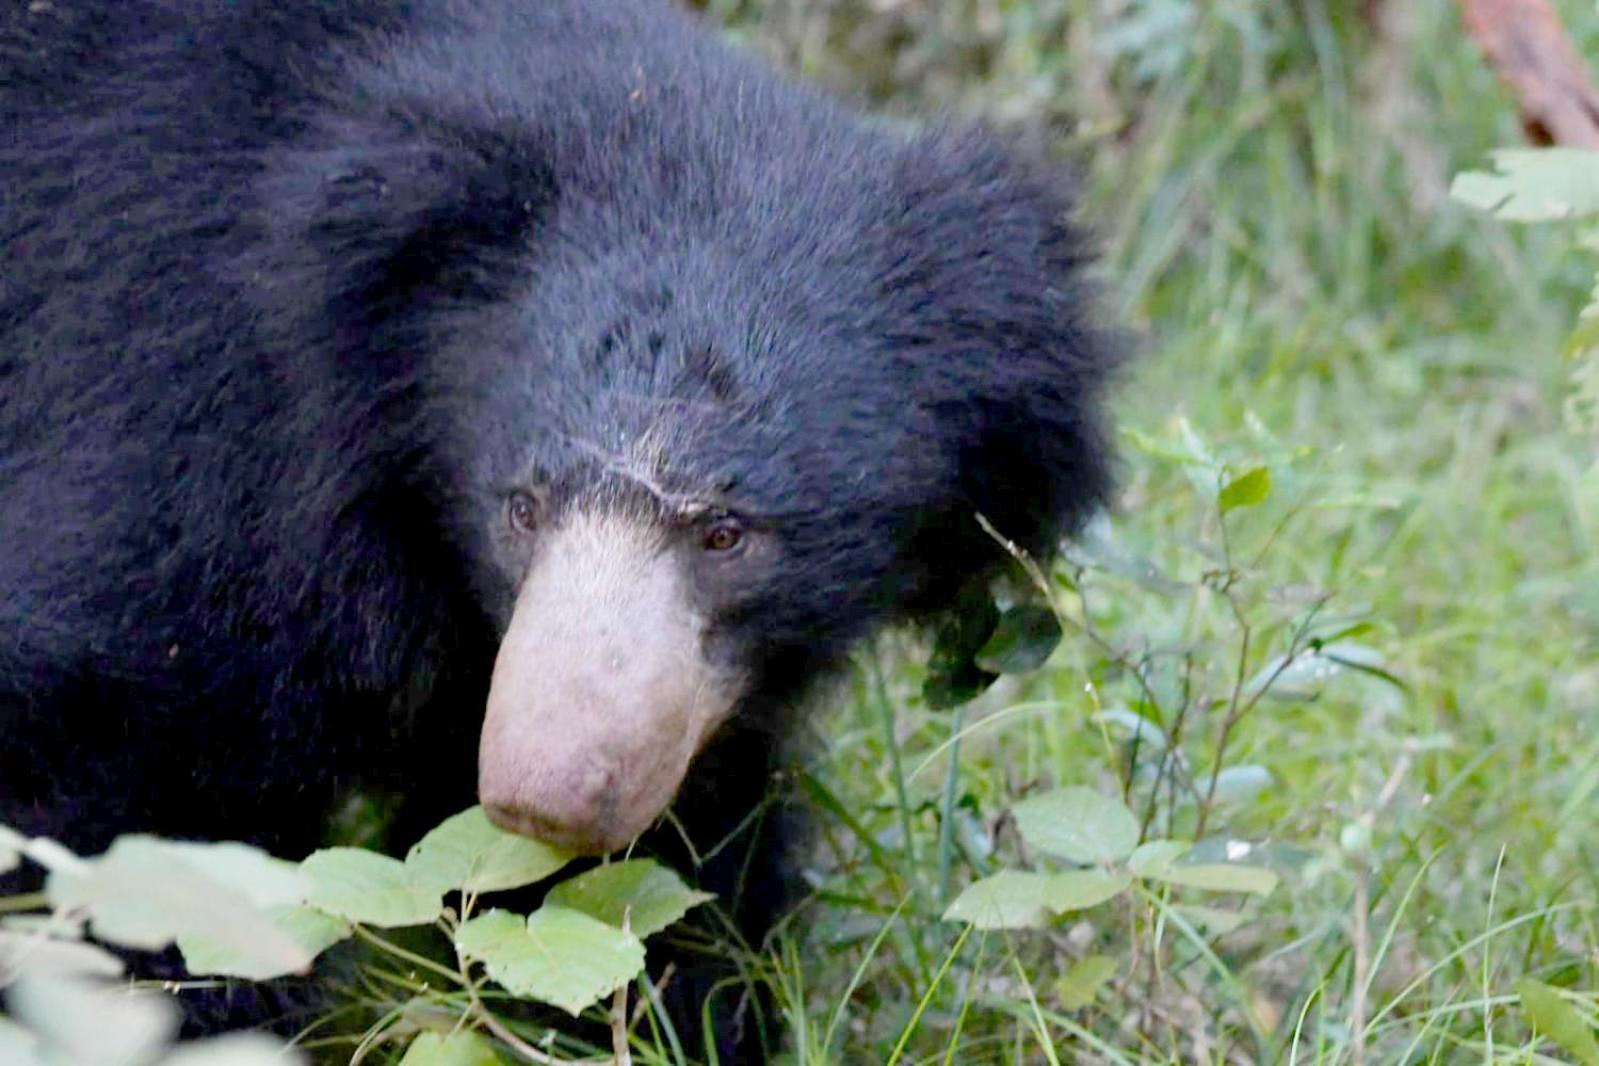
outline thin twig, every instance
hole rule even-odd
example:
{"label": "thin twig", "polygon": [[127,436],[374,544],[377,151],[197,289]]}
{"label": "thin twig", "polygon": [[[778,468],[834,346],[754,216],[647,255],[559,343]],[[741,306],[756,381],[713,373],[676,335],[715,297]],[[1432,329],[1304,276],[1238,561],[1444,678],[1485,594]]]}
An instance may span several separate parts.
{"label": "thin twig", "polygon": [[[631,1053],[628,1036],[628,989],[631,982],[622,982],[615,991],[610,1012],[610,1026],[614,1066],[632,1066]],[[630,935],[631,931],[630,925],[631,905],[624,908],[622,927],[624,936]]]}
{"label": "thin twig", "polygon": [[[1353,989],[1349,1024],[1352,1036],[1351,1060],[1354,1066],[1362,1066],[1365,1060],[1366,1036],[1367,988],[1369,982],[1370,946],[1368,914],[1369,906],[1369,856],[1363,846],[1355,873],[1355,886],[1352,917]],[[1358,816],[1356,821],[1365,832],[1367,842],[1378,813],[1392,801],[1412,763],[1412,754],[1406,752],[1401,755],[1372,805]]]}

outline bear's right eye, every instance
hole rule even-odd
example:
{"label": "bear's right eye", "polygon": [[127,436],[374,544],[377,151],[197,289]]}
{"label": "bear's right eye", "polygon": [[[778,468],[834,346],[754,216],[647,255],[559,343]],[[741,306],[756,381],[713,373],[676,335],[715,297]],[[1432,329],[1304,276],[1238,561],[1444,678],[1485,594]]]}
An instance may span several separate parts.
{"label": "bear's right eye", "polygon": [[507,504],[507,519],[512,529],[519,533],[530,533],[534,531],[537,517],[537,503],[530,494],[517,490],[509,496]]}
{"label": "bear's right eye", "polygon": [[744,531],[740,524],[730,517],[724,516],[712,524],[704,531],[703,546],[706,552],[717,554],[726,554],[734,552],[741,547],[744,541]]}

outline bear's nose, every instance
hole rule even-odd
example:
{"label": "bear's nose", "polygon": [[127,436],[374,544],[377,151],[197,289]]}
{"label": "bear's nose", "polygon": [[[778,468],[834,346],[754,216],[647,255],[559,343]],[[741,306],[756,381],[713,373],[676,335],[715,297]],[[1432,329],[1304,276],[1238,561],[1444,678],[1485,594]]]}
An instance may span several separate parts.
{"label": "bear's nose", "polygon": [[592,763],[568,768],[559,781],[543,781],[534,789],[517,789],[501,794],[485,788],[479,798],[490,821],[501,828],[582,855],[603,855],[625,846],[632,837],[616,832],[619,797],[614,773]]}

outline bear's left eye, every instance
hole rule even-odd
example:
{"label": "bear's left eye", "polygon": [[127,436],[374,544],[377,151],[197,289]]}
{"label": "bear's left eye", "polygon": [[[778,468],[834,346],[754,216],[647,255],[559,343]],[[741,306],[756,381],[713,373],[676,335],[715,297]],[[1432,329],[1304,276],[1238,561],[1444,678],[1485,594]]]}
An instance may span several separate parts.
{"label": "bear's left eye", "polygon": [[739,548],[744,542],[744,531],[737,521],[731,518],[725,517],[717,520],[707,527],[704,533],[703,544],[704,550],[709,553],[724,554],[732,552]]}
{"label": "bear's left eye", "polygon": [[530,533],[534,531],[537,518],[537,504],[531,495],[525,492],[517,491],[510,494],[507,503],[507,520],[514,531],[521,533]]}

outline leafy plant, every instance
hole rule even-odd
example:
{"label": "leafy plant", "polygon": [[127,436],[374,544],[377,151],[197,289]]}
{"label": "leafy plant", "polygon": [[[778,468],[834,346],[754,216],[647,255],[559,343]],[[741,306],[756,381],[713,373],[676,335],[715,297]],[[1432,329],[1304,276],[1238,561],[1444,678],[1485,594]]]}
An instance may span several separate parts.
{"label": "leafy plant", "polygon": [[[6,1000],[15,1020],[0,1026],[0,1059],[23,1066],[85,1061],[185,1066],[252,1061],[274,1045],[267,1042],[209,1042],[173,1050],[174,1011],[158,997],[133,997],[125,1009],[109,1009],[107,981],[122,974],[123,962],[86,939],[149,952],[176,945],[191,975],[261,980],[306,972],[319,954],[353,936],[430,977],[412,989],[405,1009],[390,1013],[363,1041],[403,1048],[406,1066],[493,1062],[507,1049],[527,1053],[530,1045],[488,1007],[485,986],[491,980],[512,996],[557,1007],[575,1017],[625,989],[645,968],[645,938],[669,926],[711,896],[688,888],[676,874],[649,860],[626,860],[590,869],[555,886],[531,914],[479,909],[480,894],[534,885],[562,869],[572,856],[534,841],[502,832],[476,806],[448,819],[413,847],[403,861],[357,848],[328,848],[292,864],[240,843],[194,844],[136,835],[119,838],[103,856],[83,860],[48,840],[28,839],[0,825],[0,861],[33,860],[49,871],[44,898],[17,905],[0,930],[0,986],[15,986]],[[376,931],[410,926],[436,926],[448,936],[454,963],[419,956]],[[539,1061],[556,1061],[547,1051],[537,1051]],[[612,1035],[626,1049],[626,1031]]]}
{"label": "leafy plant", "polygon": [[1007,869],[977,881],[962,892],[944,913],[947,920],[965,921],[983,929],[1043,927],[1068,912],[1089,909],[1123,894],[1137,879],[1212,891],[1269,894],[1278,882],[1277,875],[1264,868],[1234,863],[1182,863],[1191,844],[1172,840],[1151,840],[1139,845],[1139,823],[1127,806],[1084,787],[1059,789],[1024,801],[1011,810],[1022,840],[1036,851],[1079,864],[1077,868],[1053,872],[1033,872]]}
{"label": "leafy plant", "polygon": [[[1493,172],[1468,171],[1457,175],[1450,190],[1455,199],[1505,221],[1523,223],[1560,223],[1578,226],[1583,245],[1591,251],[1599,251],[1599,226],[1593,223],[1599,212],[1599,151],[1559,147],[1540,149],[1502,149],[1492,153]],[[1565,409],[1567,425],[1573,431],[1592,437],[1599,432],[1599,276],[1579,317],[1568,343],[1568,356],[1573,365],[1570,377],[1572,387]]]}

